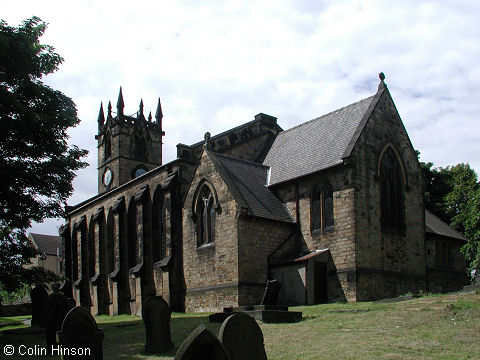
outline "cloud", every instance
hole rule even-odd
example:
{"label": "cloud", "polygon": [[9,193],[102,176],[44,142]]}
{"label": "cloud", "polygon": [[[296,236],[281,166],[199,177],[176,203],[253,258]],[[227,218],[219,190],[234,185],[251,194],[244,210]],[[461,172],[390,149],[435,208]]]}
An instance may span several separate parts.
{"label": "cloud", "polygon": [[224,1],[139,1],[135,2],[91,1],[8,2],[2,6],[2,16],[12,26],[34,14],[51,23],[41,41],[53,45],[66,60],[57,73],[47,77],[46,82],[70,96],[76,102],[82,123],[70,132],[72,142],[89,149],[89,168],[80,172],[75,182],[75,193],[69,203],[80,201],[96,193],[96,120],[101,100],[106,105],[110,99],[115,107],[119,86],[123,86],[126,113],[135,113],[142,97],[147,111],[154,110],[160,96],[165,116],[164,160],[169,161],[176,157],[176,144],[201,141],[206,130],[214,134],[250,120],[260,111],[276,116],[281,126],[286,129],[373,94],[379,81],[377,74],[382,71],[413,144],[422,154],[422,160],[441,166],[467,161],[480,173],[480,146],[477,137],[480,132],[478,93],[480,89],[480,26],[480,5],[471,1],[341,1]]}

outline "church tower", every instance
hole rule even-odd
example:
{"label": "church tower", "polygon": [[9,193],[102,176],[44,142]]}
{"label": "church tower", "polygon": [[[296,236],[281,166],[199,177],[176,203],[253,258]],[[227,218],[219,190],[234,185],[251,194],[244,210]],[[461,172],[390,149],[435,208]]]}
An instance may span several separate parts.
{"label": "church tower", "polygon": [[165,134],[162,128],[162,113],[161,104],[159,99],[154,122],[150,113],[147,119],[144,115],[143,99],[140,103],[139,110],[135,116],[124,115],[124,104],[122,92],[122,88],[120,88],[117,104],[117,110],[115,116],[112,112],[112,107],[109,101],[106,120],[104,115],[103,104],[101,104],[98,119],[98,133],[95,138],[98,142],[98,194],[102,193],[119,186],[145,173],[162,164],[162,139]]}

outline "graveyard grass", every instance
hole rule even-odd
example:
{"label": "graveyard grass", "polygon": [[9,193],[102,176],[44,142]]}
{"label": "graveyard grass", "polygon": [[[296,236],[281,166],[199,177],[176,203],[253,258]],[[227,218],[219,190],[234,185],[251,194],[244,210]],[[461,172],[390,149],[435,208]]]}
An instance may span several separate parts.
{"label": "graveyard grass", "polygon": [[[292,307],[291,310],[302,311],[304,320],[298,323],[288,324],[269,324],[259,323],[264,335],[266,351],[269,360],[322,359],[478,359],[480,352],[480,292],[464,294],[432,295],[407,301],[387,304],[383,303],[329,304],[312,306]],[[145,341],[143,321],[138,317],[125,315],[112,317],[100,316],[96,318],[98,325],[104,330],[105,338],[103,343],[104,359],[172,359],[182,342],[195,327],[203,323],[217,336],[221,324],[209,323],[207,313],[189,313],[185,314],[173,313],[171,323],[172,339],[176,347],[164,355],[142,355]],[[2,347],[6,344],[20,345],[20,344],[45,346],[44,329],[19,327],[12,330],[5,331],[0,327],[0,343]],[[8,357],[13,359],[22,357]]]}

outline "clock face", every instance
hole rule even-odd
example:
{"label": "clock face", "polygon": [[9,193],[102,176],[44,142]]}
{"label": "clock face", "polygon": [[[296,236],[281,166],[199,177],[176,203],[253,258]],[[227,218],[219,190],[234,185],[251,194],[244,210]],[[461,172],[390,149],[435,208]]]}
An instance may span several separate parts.
{"label": "clock face", "polygon": [[106,168],[106,169],[103,176],[103,184],[108,188],[111,184],[113,176],[113,174],[110,168]]}
{"label": "clock face", "polygon": [[147,169],[143,167],[139,167],[141,168],[136,169],[135,174],[135,178],[140,176],[146,173],[147,171]]}

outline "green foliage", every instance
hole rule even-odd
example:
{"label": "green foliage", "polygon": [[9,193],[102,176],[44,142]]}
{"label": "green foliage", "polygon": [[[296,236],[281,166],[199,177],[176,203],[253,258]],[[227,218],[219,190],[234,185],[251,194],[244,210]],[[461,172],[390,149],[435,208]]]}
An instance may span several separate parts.
{"label": "green foliage", "polygon": [[29,297],[30,290],[31,286],[27,284],[23,284],[17,288],[14,292],[10,292],[3,288],[2,284],[0,284],[0,297],[3,305],[4,304],[10,304],[18,302],[25,298]]}
{"label": "green foliage", "polygon": [[421,168],[426,183],[425,196],[425,207],[438,217],[447,223],[451,223],[451,217],[447,210],[445,199],[447,195],[452,189],[452,180],[450,172],[440,168],[434,168],[432,162],[425,163],[421,162]]}
{"label": "green foliage", "polygon": [[46,218],[62,216],[64,203],[73,191],[72,182],[76,171],[88,165],[79,160],[88,153],[74,145],[69,145],[67,130],[79,123],[75,105],[72,100],[59,91],[53,89],[41,82],[44,76],[57,70],[63,59],[54,52],[54,48],[40,43],[39,39],[46,29],[46,24],[36,17],[32,17],[17,28],[8,26],[4,21],[0,21],[0,166],[2,173],[0,181],[0,281],[9,289],[17,287],[23,282],[40,281],[34,270],[26,270],[22,267],[35,252],[25,235],[25,231],[32,221],[40,222]]}
{"label": "green foliage", "polygon": [[467,239],[467,243],[462,248],[468,262],[469,270],[480,269],[480,186],[476,172],[470,167],[468,163],[463,163],[443,168],[435,168],[432,162],[425,163],[421,162],[422,172],[426,183],[425,196],[425,207],[456,230],[464,234]]}

